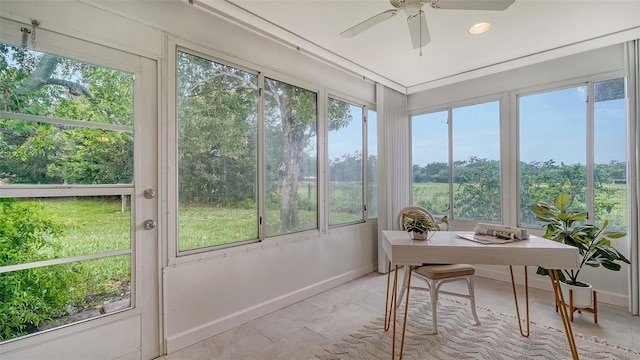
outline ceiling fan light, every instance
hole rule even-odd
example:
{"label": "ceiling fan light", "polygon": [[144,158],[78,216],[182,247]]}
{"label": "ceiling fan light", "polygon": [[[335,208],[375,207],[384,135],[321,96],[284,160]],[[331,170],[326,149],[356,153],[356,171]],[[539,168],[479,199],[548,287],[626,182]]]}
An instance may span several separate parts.
{"label": "ceiling fan light", "polygon": [[483,22],[472,25],[469,29],[468,32],[471,34],[476,35],[481,34],[487,31],[491,28],[491,24],[486,22]]}

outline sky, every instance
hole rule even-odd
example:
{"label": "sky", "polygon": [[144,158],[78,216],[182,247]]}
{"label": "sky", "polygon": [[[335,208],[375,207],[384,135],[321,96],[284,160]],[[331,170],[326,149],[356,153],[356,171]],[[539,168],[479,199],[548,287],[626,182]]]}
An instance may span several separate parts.
{"label": "sky", "polygon": [[[353,119],[349,125],[336,131],[330,131],[328,137],[328,152],[330,161],[341,157],[345,154],[353,154],[356,150],[361,153],[363,148],[362,141],[362,108],[354,106],[350,106],[350,112]],[[376,132],[377,116],[376,111],[368,110],[369,139],[368,148],[369,154],[377,154],[377,137]]]}
{"label": "sky", "polygon": [[[519,147],[521,161],[525,162],[554,160],[558,163],[573,164],[586,162],[586,87],[582,86],[549,92],[519,97],[520,127]],[[499,160],[499,102],[495,101],[486,103],[453,109],[453,160],[467,160],[471,156],[488,159]],[[624,99],[597,102],[594,107],[595,159],[596,163],[608,163],[613,160],[623,162],[626,158],[625,141],[626,137]],[[442,111],[412,117],[412,162],[421,166],[434,162],[448,162],[448,146],[447,111]]]}
{"label": "sky", "polygon": [[[519,98],[520,122],[519,152],[521,160],[525,162],[537,161],[544,162],[553,159],[558,163],[573,164],[586,162],[586,86],[565,89],[530,95],[524,95]],[[471,156],[488,159],[499,160],[500,143],[499,132],[499,101],[486,103],[453,109],[453,160],[467,160]],[[598,102],[594,105],[595,161],[599,164],[614,161],[626,162],[626,148],[625,99],[618,99]],[[448,138],[447,111],[431,113],[412,117],[412,162],[421,166],[434,162],[448,162]],[[351,114],[354,120],[349,126],[329,133],[329,160],[363,148],[360,141],[362,129],[359,120],[363,116],[360,107],[351,106]],[[375,140],[370,133],[369,154],[375,154],[377,150]],[[369,126],[378,124],[375,111],[370,111]]]}

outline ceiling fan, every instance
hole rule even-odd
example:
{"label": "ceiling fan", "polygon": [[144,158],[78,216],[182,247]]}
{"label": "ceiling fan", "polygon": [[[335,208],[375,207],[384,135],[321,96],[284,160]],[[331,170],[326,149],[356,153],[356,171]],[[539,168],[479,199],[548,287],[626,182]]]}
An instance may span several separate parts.
{"label": "ceiling fan", "polygon": [[350,38],[359,34],[380,23],[397,15],[399,10],[403,10],[407,16],[407,22],[412,42],[413,48],[421,48],[431,41],[424,13],[421,7],[425,4],[429,4],[432,8],[437,9],[472,10],[505,10],[516,0],[388,0],[395,9],[390,9],[371,17],[342,32],[340,35],[346,38]]}

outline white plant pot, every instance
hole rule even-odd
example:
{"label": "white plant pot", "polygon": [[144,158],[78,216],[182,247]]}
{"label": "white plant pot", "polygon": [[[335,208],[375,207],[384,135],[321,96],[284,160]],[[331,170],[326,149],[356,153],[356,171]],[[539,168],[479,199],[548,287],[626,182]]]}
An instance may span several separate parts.
{"label": "white plant pot", "polygon": [[572,285],[560,282],[560,286],[562,290],[565,303],[568,304],[570,303],[570,294],[569,290],[572,290],[573,296],[573,307],[578,308],[593,308],[593,288],[590,284],[588,287],[584,287]]}
{"label": "white plant pot", "polygon": [[425,240],[427,239],[428,231],[426,231],[422,233],[418,233],[411,231],[409,233],[412,240]]}

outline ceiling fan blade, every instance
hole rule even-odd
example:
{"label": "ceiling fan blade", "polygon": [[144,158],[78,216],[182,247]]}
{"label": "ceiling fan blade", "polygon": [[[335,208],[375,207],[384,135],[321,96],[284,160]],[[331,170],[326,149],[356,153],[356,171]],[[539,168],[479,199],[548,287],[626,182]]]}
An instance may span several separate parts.
{"label": "ceiling fan blade", "polygon": [[423,11],[419,10],[416,14],[412,15],[407,18],[407,22],[412,42],[413,48],[421,48],[425,45],[430,42],[430,36],[427,25],[426,18]]}
{"label": "ceiling fan blade", "polygon": [[374,16],[344,31],[340,34],[342,37],[349,38],[359,34],[380,23],[395,16],[399,10],[396,9],[390,9]]}
{"label": "ceiling fan blade", "polygon": [[470,10],[505,10],[516,1],[514,0],[432,0],[430,5],[434,8],[439,9]]}

